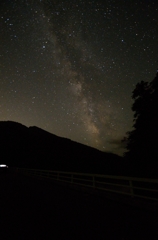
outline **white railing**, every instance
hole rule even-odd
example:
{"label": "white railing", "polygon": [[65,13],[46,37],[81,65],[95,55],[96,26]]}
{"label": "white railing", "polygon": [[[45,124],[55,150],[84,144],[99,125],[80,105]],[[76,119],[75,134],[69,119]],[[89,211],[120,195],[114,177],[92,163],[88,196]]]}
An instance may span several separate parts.
{"label": "white railing", "polygon": [[52,179],[58,181],[67,183],[91,188],[105,191],[113,193],[121,194],[131,196],[133,199],[134,197],[148,199],[156,201],[158,201],[158,179],[147,179],[130,177],[118,176],[105,175],[80,173],[72,172],[54,171],[48,170],[35,169],[17,168],[17,171],[29,175]]}

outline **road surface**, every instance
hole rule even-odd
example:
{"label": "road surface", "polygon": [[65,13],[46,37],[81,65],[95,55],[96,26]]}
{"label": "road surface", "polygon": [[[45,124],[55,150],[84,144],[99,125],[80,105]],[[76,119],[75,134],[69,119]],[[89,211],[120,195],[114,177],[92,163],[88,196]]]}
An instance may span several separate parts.
{"label": "road surface", "polygon": [[95,196],[78,190],[74,190],[65,186],[61,186],[51,182],[22,175],[9,172],[6,174],[0,174],[0,240],[6,240],[18,239],[23,240],[37,240],[41,239],[45,240],[49,239],[82,240],[104,239],[125,240],[146,240],[158,239],[158,222],[157,213],[153,211],[139,208],[110,200],[100,196]]}

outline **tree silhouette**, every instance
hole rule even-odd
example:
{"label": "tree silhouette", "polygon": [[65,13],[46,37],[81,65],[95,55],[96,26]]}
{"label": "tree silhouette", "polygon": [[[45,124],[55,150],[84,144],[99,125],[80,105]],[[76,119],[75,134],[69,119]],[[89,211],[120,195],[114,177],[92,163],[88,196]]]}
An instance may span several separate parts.
{"label": "tree silhouette", "polygon": [[132,98],[135,100],[132,106],[132,110],[136,113],[134,113],[134,120],[133,130],[127,133],[127,147],[126,145],[127,151],[124,156],[132,162],[134,167],[144,170],[149,171],[156,172],[157,165],[158,159],[158,71],[156,77],[150,83],[142,81],[136,85],[135,89],[132,93]]}

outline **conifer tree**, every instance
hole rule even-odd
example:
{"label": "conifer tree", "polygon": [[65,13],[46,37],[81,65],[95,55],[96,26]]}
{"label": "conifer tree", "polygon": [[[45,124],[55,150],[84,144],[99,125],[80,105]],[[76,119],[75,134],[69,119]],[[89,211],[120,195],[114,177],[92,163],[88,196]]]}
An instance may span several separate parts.
{"label": "conifer tree", "polygon": [[126,147],[128,151],[125,153],[125,157],[133,162],[135,166],[139,168],[141,164],[142,169],[144,168],[156,171],[156,169],[158,166],[158,70],[156,76],[150,83],[142,81],[137,84],[132,94],[132,98],[135,100],[132,106],[132,110],[134,111],[134,119],[133,130],[127,133],[127,145]]}

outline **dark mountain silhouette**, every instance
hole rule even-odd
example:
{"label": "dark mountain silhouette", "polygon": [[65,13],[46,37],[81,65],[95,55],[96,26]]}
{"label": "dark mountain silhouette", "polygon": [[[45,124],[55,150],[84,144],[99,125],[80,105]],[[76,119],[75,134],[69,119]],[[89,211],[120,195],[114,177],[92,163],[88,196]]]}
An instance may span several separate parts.
{"label": "dark mountain silhouette", "polygon": [[34,126],[32,127],[27,127],[19,123],[14,122],[10,121],[4,121],[0,123],[0,162],[5,163],[13,167],[21,167],[36,168],[57,170],[64,171],[69,171],[98,173],[118,175],[126,175],[124,167],[124,162],[123,158],[111,153],[102,152],[98,150],[70,140],[65,138],[59,137],[46,131]]}

